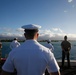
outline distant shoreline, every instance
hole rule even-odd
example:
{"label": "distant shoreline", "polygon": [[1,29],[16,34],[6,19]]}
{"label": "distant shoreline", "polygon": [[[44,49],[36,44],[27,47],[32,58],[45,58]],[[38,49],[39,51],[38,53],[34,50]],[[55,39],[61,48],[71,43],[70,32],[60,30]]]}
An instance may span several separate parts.
{"label": "distant shoreline", "polygon": [[[1,42],[12,42],[13,40],[14,39],[9,40],[11,39],[7,39],[5,40],[1,40]],[[64,40],[51,40],[51,42],[59,42]],[[48,40],[40,40],[37,42],[46,42]],[[17,40],[20,42],[24,42],[26,40]],[[76,41],[76,40],[67,40],[70,41]]]}

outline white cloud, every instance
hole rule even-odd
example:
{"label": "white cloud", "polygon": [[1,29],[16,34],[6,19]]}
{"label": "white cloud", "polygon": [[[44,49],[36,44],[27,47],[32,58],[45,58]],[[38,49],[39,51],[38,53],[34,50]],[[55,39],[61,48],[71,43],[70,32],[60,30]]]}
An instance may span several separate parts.
{"label": "white cloud", "polygon": [[52,30],[54,31],[48,30],[43,30],[39,32],[41,32],[38,40],[45,40],[49,39],[54,40],[63,40],[64,36],[67,35],[69,40],[76,40],[76,34],[69,34],[62,32],[64,31],[59,28],[53,28]]}
{"label": "white cloud", "polygon": [[75,38],[76,40],[76,34],[67,34],[67,36],[71,38]]}
{"label": "white cloud", "polygon": [[25,31],[23,30],[25,29],[19,28],[17,29],[16,30],[16,31],[21,32]]}
{"label": "white cloud", "polygon": [[64,32],[59,28],[59,30],[62,34]]}
{"label": "white cloud", "polygon": [[46,34],[44,33],[39,36],[39,40],[45,40],[49,39],[54,40],[63,40],[64,36],[67,35],[69,40],[76,40],[76,34],[70,34],[62,33],[64,34],[60,33],[58,33],[54,34],[56,33],[52,34]]}
{"label": "white cloud", "polygon": [[59,28],[52,28],[53,31],[63,33],[63,31]]}
{"label": "white cloud", "polygon": [[[76,34],[67,34],[63,32],[64,31],[59,28],[54,28],[51,30],[40,30],[39,34],[40,33],[38,40],[49,40],[47,39],[54,40],[63,40],[63,38],[66,34],[67,35],[69,39],[74,40],[76,40]],[[21,33],[17,31],[15,31],[15,33],[8,32],[2,33],[0,33],[0,39],[10,39],[11,37],[11,39],[15,37],[19,38],[20,39],[24,39],[24,35],[22,34],[25,32]],[[20,30],[19,28],[18,30],[22,32],[21,28]]]}
{"label": "white cloud", "polygon": [[14,33],[2,33],[1,35],[0,33],[0,38],[1,36],[4,37],[17,37],[15,36],[19,37],[23,35],[20,34]]}
{"label": "white cloud", "polygon": [[9,32],[13,31],[13,29],[5,27],[1,27],[3,28],[0,28],[1,31],[5,32]]}
{"label": "white cloud", "polygon": [[58,28],[52,28],[53,31],[58,31]]}
{"label": "white cloud", "polygon": [[10,32],[12,33],[19,32],[17,33],[24,32],[24,29],[20,28],[15,29],[4,27],[2,28],[0,28],[1,32],[5,32],[8,33]]}
{"label": "white cloud", "polygon": [[69,11],[65,10],[64,9],[64,13],[67,13]]}
{"label": "white cloud", "polygon": [[72,2],[74,0],[68,0],[68,2]]}

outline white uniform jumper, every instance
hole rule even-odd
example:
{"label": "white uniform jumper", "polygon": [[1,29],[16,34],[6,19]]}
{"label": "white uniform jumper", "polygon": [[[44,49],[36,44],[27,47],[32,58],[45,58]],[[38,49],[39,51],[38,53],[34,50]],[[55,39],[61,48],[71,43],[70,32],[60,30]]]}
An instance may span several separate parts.
{"label": "white uniform jumper", "polygon": [[17,47],[21,44],[16,40],[12,41],[12,43],[10,45],[11,50],[12,49]]}
{"label": "white uniform jumper", "polygon": [[43,75],[45,71],[46,67],[47,68],[49,72],[55,72],[59,71],[59,67],[53,54],[49,49],[40,44],[35,40],[26,40],[22,45],[17,48],[16,48],[10,52],[10,53],[7,59],[2,68],[4,71],[10,72],[14,72],[14,69],[18,70],[17,71],[17,75]]}
{"label": "white uniform jumper", "polygon": [[46,45],[45,43],[45,47],[49,48],[52,52],[54,51],[54,47],[51,43],[47,43]]}

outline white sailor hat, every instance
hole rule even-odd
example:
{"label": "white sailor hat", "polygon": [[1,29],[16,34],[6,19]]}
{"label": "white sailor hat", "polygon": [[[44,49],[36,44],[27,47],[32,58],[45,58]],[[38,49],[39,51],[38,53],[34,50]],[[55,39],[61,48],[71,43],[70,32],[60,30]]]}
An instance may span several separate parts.
{"label": "white sailor hat", "polygon": [[48,43],[52,42],[50,41],[52,40],[47,40]]}
{"label": "white sailor hat", "polygon": [[37,29],[37,30],[42,27],[39,25],[33,24],[29,24],[28,25],[24,25],[20,28],[26,29],[25,30],[27,29],[30,30],[34,29],[32,30]]}

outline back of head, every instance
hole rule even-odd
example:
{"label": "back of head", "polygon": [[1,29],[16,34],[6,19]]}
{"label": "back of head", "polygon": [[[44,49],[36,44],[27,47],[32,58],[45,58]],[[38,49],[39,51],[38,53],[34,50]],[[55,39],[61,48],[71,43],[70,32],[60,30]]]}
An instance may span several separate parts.
{"label": "back of head", "polygon": [[29,37],[29,38],[33,39],[34,35],[39,31],[37,30],[26,30],[28,29],[25,30],[26,38]]}
{"label": "back of head", "polygon": [[67,36],[64,36],[64,40],[67,40]]}
{"label": "back of head", "polygon": [[47,40],[47,43],[50,43],[50,40]]}
{"label": "back of head", "polygon": [[17,38],[14,38],[14,40],[17,40]]}

